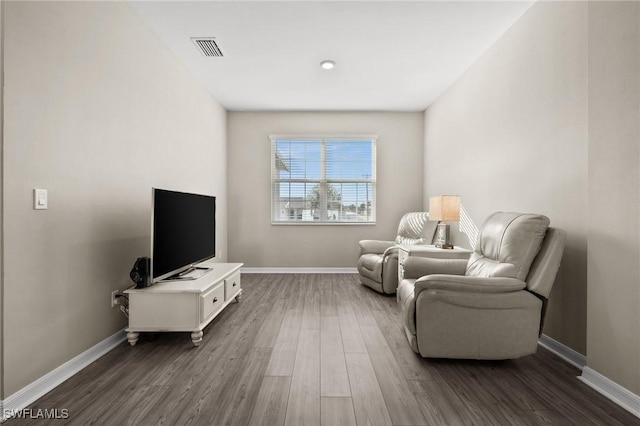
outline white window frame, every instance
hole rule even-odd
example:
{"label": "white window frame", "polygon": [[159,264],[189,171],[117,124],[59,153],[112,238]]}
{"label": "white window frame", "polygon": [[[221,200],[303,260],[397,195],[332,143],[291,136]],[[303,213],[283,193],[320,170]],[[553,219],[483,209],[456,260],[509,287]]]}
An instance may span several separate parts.
{"label": "white window frame", "polygon": [[[271,194],[270,198],[271,208],[271,225],[376,225],[376,191],[377,135],[371,134],[269,134],[271,145]],[[371,203],[369,220],[357,221],[330,220],[326,218],[318,220],[279,220],[280,213],[278,204],[274,198],[276,193],[279,193],[278,186],[281,182],[304,183],[317,183],[321,185],[344,183],[371,183]],[[328,140],[360,141],[365,140],[370,141],[372,145],[372,161],[370,178],[344,178],[330,179],[326,178],[326,152],[325,147]],[[277,140],[314,141],[321,141],[321,179],[279,179],[277,175],[278,159],[275,148]],[[320,205],[326,210],[326,204],[321,201]]]}

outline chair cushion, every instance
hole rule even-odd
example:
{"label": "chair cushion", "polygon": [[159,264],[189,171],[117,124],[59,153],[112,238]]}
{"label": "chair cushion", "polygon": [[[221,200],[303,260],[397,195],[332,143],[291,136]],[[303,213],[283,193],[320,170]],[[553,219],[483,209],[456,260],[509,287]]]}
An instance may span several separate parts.
{"label": "chair cushion", "polygon": [[404,279],[399,285],[397,291],[397,299],[401,312],[401,319],[406,333],[416,335],[415,314],[416,309],[415,304],[414,287],[415,279]]}
{"label": "chair cushion", "polygon": [[380,254],[376,254],[370,253],[361,255],[358,261],[357,269],[360,274],[373,280],[377,282],[382,282],[382,266],[383,256]]}
{"label": "chair cushion", "polygon": [[491,215],[483,224],[476,247],[468,262],[465,275],[484,277],[509,277],[525,281],[532,263],[541,247],[545,234],[550,222],[546,216],[534,214],[527,214],[498,212]]}
{"label": "chair cushion", "polygon": [[[425,236],[425,226],[428,222],[428,213],[424,212],[411,212],[404,215],[401,220],[398,227],[397,236],[395,240],[396,244],[407,245],[426,244],[430,243]],[[430,236],[431,239],[434,232],[431,232]]]}

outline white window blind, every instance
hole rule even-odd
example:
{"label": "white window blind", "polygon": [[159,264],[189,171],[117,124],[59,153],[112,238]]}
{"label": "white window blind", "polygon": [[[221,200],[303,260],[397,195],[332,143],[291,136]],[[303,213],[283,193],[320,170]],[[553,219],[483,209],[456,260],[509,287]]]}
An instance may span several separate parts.
{"label": "white window blind", "polygon": [[376,136],[370,135],[346,136],[313,136],[271,135],[271,150],[272,224],[352,224],[357,223],[368,224],[375,223],[376,201]]}

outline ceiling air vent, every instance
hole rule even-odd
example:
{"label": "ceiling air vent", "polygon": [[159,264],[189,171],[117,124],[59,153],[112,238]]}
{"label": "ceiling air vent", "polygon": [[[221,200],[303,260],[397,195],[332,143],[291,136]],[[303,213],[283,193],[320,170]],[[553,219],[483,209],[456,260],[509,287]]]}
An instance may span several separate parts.
{"label": "ceiling air vent", "polygon": [[223,57],[224,55],[222,51],[216,42],[215,38],[209,37],[207,38],[192,38],[192,40],[198,48],[202,54],[206,57]]}

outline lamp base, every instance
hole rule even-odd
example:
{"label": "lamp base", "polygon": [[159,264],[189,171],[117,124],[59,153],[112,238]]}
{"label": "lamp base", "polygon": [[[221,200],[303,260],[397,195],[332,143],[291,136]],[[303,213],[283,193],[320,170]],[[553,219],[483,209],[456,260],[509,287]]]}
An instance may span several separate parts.
{"label": "lamp base", "polygon": [[445,249],[453,249],[454,247],[455,246],[449,243],[441,243],[443,244],[436,243],[435,246],[436,248]]}
{"label": "lamp base", "polygon": [[454,245],[450,243],[450,230],[449,225],[441,222],[439,222],[437,226],[436,233],[436,240],[434,244],[436,248],[447,249],[453,249]]}

